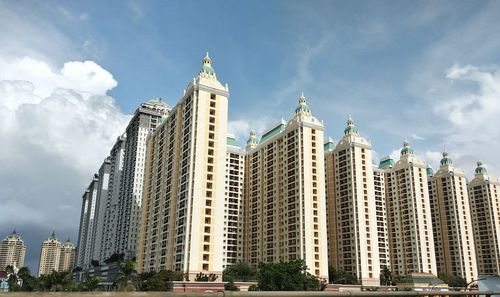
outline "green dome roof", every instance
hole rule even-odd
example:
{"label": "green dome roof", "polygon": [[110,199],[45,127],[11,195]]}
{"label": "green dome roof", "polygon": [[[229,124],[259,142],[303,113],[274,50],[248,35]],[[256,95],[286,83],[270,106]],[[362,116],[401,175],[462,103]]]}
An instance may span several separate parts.
{"label": "green dome roof", "polygon": [[410,147],[410,143],[407,141],[406,140],[403,144],[403,148],[402,148],[401,153],[402,157],[404,155],[413,155],[414,153],[413,149]]}
{"label": "green dome roof", "polygon": [[476,166],[475,173],[478,174],[485,174],[487,173],[487,169],[484,167],[482,162],[480,161],[477,162],[477,168]]}
{"label": "green dome roof", "polygon": [[203,60],[202,64],[202,68],[200,72],[200,73],[204,73],[212,75],[216,76],[215,75],[215,71],[211,64],[211,60],[207,51],[207,53],[204,59]]}
{"label": "green dome roof", "polygon": [[347,121],[347,126],[344,130],[344,135],[353,134],[357,134],[358,132],[358,131],[350,115],[349,118]]}
{"label": "green dome roof", "polygon": [[449,165],[453,164],[453,162],[451,158],[450,159],[447,152],[443,152],[443,157],[440,162],[441,165]]}
{"label": "green dome roof", "polygon": [[303,92],[301,96],[299,99],[299,104],[295,110],[295,114],[300,113],[298,112],[310,113],[310,110],[306,102],[306,97],[305,99]]}
{"label": "green dome roof", "polygon": [[258,137],[257,139],[255,130],[251,130],[250,133],[249,139],[247,140],[247,144],[257,144],[258,142]]}
{"label": "green dome roof", "polygon": [[429,164],[426,169],[426,172],[428,176],[433,176],[434,174],[434,172],[431,166]]}
{"label": "green dome roof", "polygon": [[392,168],[395,164],[394,160],[389,157],[382,159],[379,163],[379,168],[381,169],[385,169]]}

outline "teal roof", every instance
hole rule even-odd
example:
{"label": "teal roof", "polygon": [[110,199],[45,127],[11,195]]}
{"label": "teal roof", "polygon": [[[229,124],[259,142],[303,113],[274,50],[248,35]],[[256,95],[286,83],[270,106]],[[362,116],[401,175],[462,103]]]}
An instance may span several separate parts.
{"label": "teal roof", "polygon": [[392,168],[395,164],[394,160],[390,158],[386,158],[381,160],[378,167],[381,169],[385,169]]}
{"label": "teal roof", "polygon": [[56,240],[57,239],[55,235],[55,234],[54,230],[49,238],[50,239],[55,239]]}
{"label": "teal roof", "polygon": [[15,228],[12,233],[7,236],[7,238],[19,238],[19,236],[16,231]]}
{"label": "teal roof", "polygon": [[211,60],[207,51],[207,53],[204,59],[203,59],[201,72],[213,75],[215,75],[215,71],[211,64]]}
{"label": "teal roof", "polygon": [[486,174],[487,172],[487,170],[483,165],[481,161],[478,161],[477,164],[477,168],[476,166],[475,173],[478,174]]}
{"label": "teal roof", "polygon": [[303,112],[308,113],[310,112],[310,110],[306,102],[306,97],[305,99],[303,92],[301,96],[299,99],[299,104],[295,110],[295,113]]}
{"label": "teal roof", "polygon": [[453,164],[451,157],[450,159],[447,152],[443,152],[443,157],[440,162],[441,165],[449,165]]}
{"label": "teal roof", "polygon": [[156,99],[152,99],[147,102],[148,104],[155,105],[162,105],[166,106],[166,103],[161,99],[163,98],[154,98]]}
{"label": "teal roof", "polygon": [[426,172],[428,176],[433,176],[434,174],[434,172],[431,166],[429,164],[427,168],[426,167]]}
{"label": "teal roof", "polygon": [[409,142],[405,141],[403,145],[403,147],[401,151],[401,155],[406,155],[410,154],[413,155],[414,153],[413,149],[410,146]]}
{"label": "teal roof", "polygon": [[280,133],[285,130],[285,124],[283,123],[281,123],[263,135],[259,143],[262,143],[276,135]]}
{"label": "teal roof", "polygon": [[231,137],[227,137],[227,145],[238,147],[240,147],[240,146],[236,140],[235,138]]}
{"label": "teal roof", "polygon": [[335,148],[335,144],[332,142],[330,141],[324,144],[324,151],[333,151]]}
{"label": "teal roof", "polygon": [[258,143],[258,139],[256,135],[256,133],[253,129],[251,132],[250,130],[250,135],[248,140],[247,141],[247,145],[253,143],[253,144],[257,144]]}
{"label": "teal roof", "polygon": [[358,131],[350,115],[349,118],[347,121],[347,126],[344,130],[344,135],[355,134],[359,133],[358,132]]}

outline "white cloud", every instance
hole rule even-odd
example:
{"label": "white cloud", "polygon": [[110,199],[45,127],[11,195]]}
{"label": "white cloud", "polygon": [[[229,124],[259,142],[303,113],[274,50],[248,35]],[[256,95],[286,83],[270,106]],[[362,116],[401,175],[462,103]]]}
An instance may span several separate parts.
{"label": "white cloud", "polygon": [[[240,144],[242,148],[244,148],[249,137],[249,133],[253,128],[256,132],[258,137],[260,137],[264,131],[268,130],[271,126],[273,122],[269,117],[254,118],[241,117],[236,119],[228,121],[228,132],[234,135]],[[279,119],[275,119],[276,122]]]}

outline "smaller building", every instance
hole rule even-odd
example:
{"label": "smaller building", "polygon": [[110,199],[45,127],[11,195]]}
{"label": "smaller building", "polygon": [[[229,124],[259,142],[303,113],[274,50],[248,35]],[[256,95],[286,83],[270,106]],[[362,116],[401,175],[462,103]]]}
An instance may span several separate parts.
{"label": "smaller building", "polygon": [[24,266],[24,261],[26,248],[24,242],[16,232],[16,230],[12,230],[14,231],[6,237],[0,244],[0,271],[4,271],[7,266],[16,266],[20,267]]}
{"label": "smaller building", "polygon": [[417,291],[449,291],[448,286],[446,283],[432,274],[428,273],[409,273],[411,274],[404,275],[396,285],[396,287],[400,289],[405,289]]}
{"label": "smaller building", "polygon": [[76,252],[76,248],[70,240],[68,239],[64,245],[59,241],[53,232],[51,236],[46,240],[42,243],[39,267],[38,276],[46,274],[50,274],[55,271],[61,272],[64,271],[70,271],[73,267],[75,262]]}

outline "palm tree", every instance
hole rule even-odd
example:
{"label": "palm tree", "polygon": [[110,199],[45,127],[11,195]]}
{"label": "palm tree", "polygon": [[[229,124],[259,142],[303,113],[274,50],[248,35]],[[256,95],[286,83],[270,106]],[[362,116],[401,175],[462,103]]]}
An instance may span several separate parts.
{"label": "palm tree", "polygon": [[120,270],[117,277],[116,282],[119,291],[135,291],[138,286],[138,275],[135,269],[135,262],[131,260],[120,263]]}

